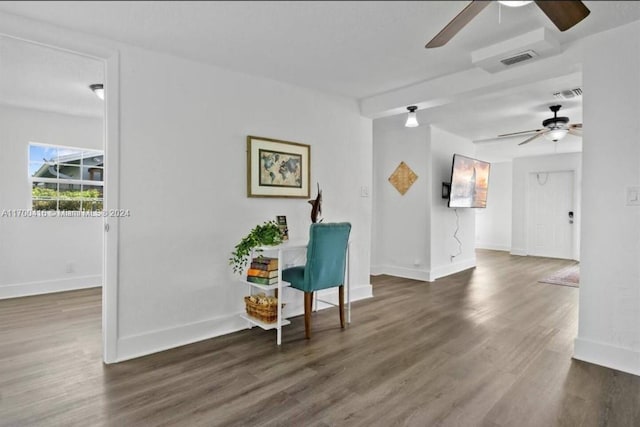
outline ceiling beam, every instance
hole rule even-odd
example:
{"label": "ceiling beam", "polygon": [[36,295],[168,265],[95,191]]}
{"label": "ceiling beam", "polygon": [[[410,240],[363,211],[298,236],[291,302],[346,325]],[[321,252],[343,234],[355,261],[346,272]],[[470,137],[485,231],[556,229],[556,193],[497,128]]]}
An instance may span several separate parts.
{"label": "ceiling beam", "polygon": [[583,50],[581,40],[567,46],[561,54],[546,58],[542,58],[530,63],[513,66],[511,69],[496,73],[491,73],[476,67],[463,71],[369,97],[360,100],[360,111],[363,116],[374,119],[405,113],[407,105],[417,105],[419,110],[428,109],[509,89],[544,80],[574,73],[581,72],[581,66]]}

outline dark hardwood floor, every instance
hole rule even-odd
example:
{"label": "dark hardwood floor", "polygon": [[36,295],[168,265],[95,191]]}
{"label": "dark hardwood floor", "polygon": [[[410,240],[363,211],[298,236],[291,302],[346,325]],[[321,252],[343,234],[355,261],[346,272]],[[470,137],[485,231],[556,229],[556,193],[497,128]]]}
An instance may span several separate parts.
{"label": "dark hardwood floor", "polygon": [[214,426],[221,425],[244,426],[392,426],[640,426],[640,377],[570,359],[577,328],[578,288],[537,283],[539,279],[567,265],[568,261],[512,256],[502,252],[478,251],[478,267],[431,283],[384,276],[372,277],[375,298],[353,303],[352,324],[340,331],[337,308],[323,311],[313,315],[313,339],[305,340],[302,316],[284,329],[282,348],[275,346],[275,332],[255,328],[107,367],[101,363],[100,291],[95,289],[0,301],[0,426]]}

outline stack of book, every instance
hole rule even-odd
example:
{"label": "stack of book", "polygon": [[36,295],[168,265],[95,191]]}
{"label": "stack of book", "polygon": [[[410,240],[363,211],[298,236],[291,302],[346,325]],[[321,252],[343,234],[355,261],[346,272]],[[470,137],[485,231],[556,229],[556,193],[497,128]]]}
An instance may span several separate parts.
{"label": "stack of book", "polygon": [[260,257],[253,258],[249,269],[247,272],[247,281],[249,282],[266,285],[276,284],[278,281],[278,258]]}

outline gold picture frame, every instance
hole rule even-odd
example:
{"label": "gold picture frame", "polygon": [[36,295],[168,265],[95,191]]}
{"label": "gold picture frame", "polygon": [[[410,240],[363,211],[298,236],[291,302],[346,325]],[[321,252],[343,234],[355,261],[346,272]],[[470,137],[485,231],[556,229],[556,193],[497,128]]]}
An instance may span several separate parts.
{"label": "gold picture frame", "polygon": [[247,197],[273,197],[296,198],[309,198],[310,192],[310,146],[305,144],[255,136],[247,136]]}

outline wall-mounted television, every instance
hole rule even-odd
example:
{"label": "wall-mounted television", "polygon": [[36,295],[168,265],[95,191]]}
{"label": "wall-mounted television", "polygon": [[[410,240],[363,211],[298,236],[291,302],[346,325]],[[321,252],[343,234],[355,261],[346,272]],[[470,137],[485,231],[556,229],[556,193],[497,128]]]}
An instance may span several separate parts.
{"label": "wall-mounted television", "polygon": [[452,208],[485,208],[487,203],[487,198],[489,181],[490,163],[458,154],[454,154],[453,159],[449,195],[448,206]]}

